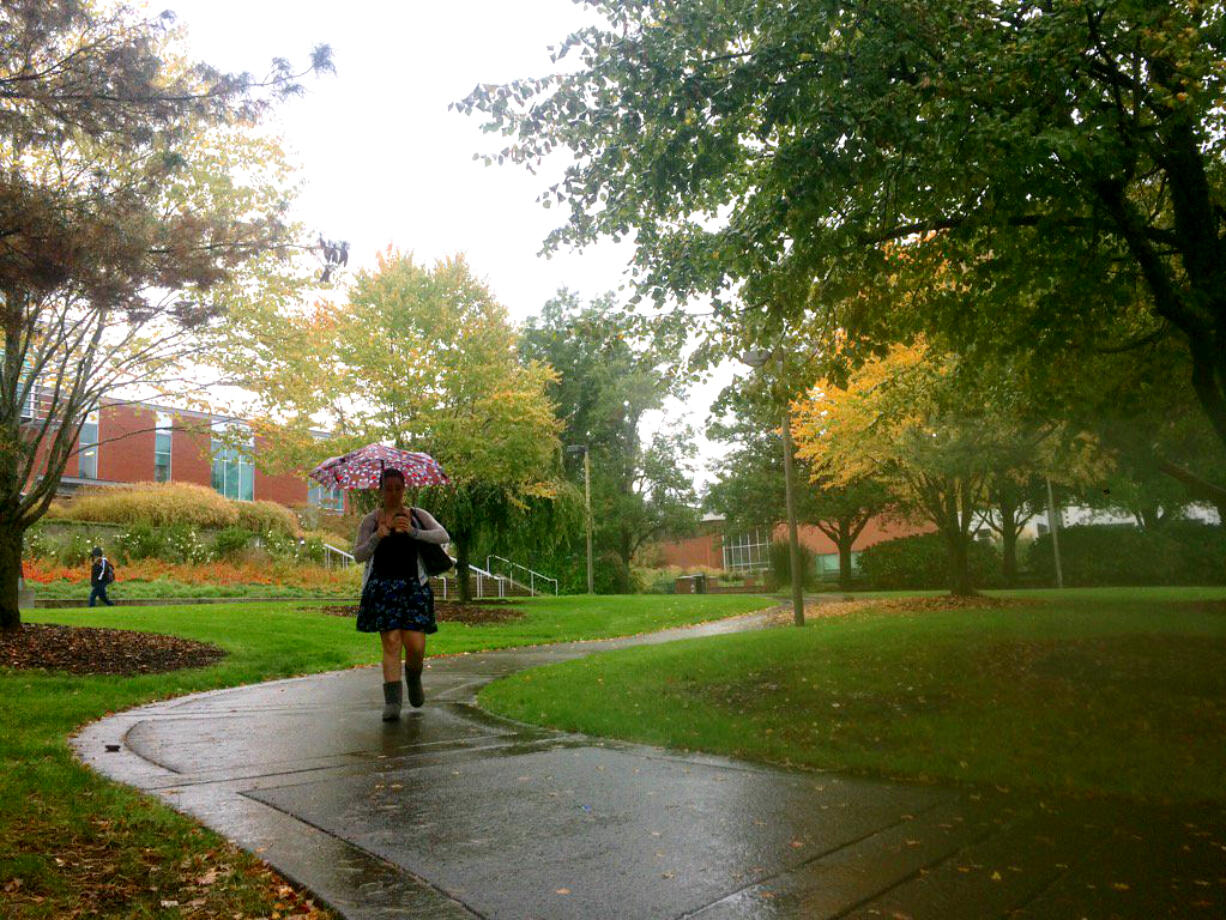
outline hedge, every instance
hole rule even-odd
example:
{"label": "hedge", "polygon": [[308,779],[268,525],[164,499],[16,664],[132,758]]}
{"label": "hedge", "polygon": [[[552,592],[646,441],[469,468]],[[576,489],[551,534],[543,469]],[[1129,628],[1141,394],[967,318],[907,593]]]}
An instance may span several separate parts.
{"label": "hedge", "polygon": [[86,491],[76,495],[70,502],[54,504],[47,514],[48,520],[63,519],[92,522],[109,522],[155,526],[182,524],[210,528],[232,527],[239,523],[239,503],[226,498],[209,487],[185,483],[154,483],[150,482]]}
{"label": "hedge", "polygon": [[[946,588],[950,587],[949,554],[945,539],[938,532],[888,540],[867,548],[859,554],[859,587],[883,590]],[[999,586],[1003,581],[1001,556],[994,545],[973,540],[968,548],[968,562],[971,585],[978,588]]]}
{"label": "hedge", "polygon": [[[1059,542],[1063,582],[1067,586],[1226,585],[1226,528],[1181,520],[1150,531],[1127,525],[1077,525],[1059,530]],[[1028,565],[1032,575],[1048,584],[1054,583],[1054,558],[1051,534],[1044,534],[1031,545],[1028,555]]]}

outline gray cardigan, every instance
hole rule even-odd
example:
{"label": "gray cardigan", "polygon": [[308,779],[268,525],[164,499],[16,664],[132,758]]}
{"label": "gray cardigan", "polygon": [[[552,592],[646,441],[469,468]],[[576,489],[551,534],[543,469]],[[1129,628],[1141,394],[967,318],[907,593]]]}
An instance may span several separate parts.
{"label": "gray cardigan", "polygon": [[[377,531],[379,508],[363,517],[359,525],[353,548],[353,556],[357,562],[365,562],[366,567],[363,579],[363,589],[371,573],[375,549],[380,541]],[[410,536],[419,541],[444,545],[450,542],[449,534],[430,513],[419,507],[411,507],[410,510],[425,527],[420,528],[414,527],[410,529]],[[429,577],[419,557],[418,564],[419,581],[425,585]]]}

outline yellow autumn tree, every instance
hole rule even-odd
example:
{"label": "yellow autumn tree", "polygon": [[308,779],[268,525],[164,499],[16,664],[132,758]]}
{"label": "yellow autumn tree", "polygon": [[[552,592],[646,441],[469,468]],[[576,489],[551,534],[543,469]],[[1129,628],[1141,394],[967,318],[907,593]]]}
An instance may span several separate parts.
{"label": "yellow autumn tree", "polygon": [[[545,390],[555,375],[547,365],[519,359],[516,334],[505,311],[460,255],[423,267],[410,255],[389,249],[378,257],[376,270],[357,274],[345,304],[319,304],[309,312],[254,313],[239,334],[231,360],[240,363],[246,352],[252,372],[242,382],[261,398],[262,430],[281,446],[267,453],[283,466],[304,471],[329,456],[375,440],[429,453],[441,462],[454,484],[422,498],[449,528],[463,572],[473,547],[483,537],[493,537],[515,522],[527,526],[524,511],[560,495],[560,423]],[[332,435],[323,441],[310,434],[311,427],[328,429]]]}
{"label": "yellow autumn tree", "polygon": [[948,549],[950,590],[957,595],[973,594],[967,556],[977,523],[988,510],[990,490],[1004,480],[1024,480],[1039,471],[1062,470],[1064,479],[1078,478],[1098,462],[1094,445],[1083,437],[1069,437],[1055,425],[1021,424],[969,380],[956,355],[934,351],[922,337],[909,343],[892,345],[885,355],[868,360],[850,375],[844,388],[823,380],[793,405],[793,431],[798,456],[809,463],[814,477],[826,477],[838,487],[873,478],[889,487],[903,509],[935,526]]}

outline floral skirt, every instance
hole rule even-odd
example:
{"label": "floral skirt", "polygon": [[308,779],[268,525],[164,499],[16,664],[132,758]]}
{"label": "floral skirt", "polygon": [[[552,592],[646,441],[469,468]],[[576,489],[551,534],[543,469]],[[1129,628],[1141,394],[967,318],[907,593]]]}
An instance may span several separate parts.
{"label": "floral skirt", "polygon": [[356,625],[357,630],[363,632],[384,632],[394,630],[408,630],[419,631],[429,634],[438,631],[435,617],[433,593],[428,584],[423,585],[417,578],[397,578],[381,577],[372,573],[367,581],[362,594]]}

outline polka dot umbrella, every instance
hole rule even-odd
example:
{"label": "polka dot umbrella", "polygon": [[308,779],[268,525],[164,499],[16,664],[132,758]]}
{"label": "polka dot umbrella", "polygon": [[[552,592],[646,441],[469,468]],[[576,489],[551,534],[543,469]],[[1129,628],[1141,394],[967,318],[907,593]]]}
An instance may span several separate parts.
{"label": "polka dot umbrella", "polygon": [[325,460],[309,473],[310,477],[324,486],[346,490],[378,488],[380,477],[384,469],[399,469],[404,475],[407,488],[450,484],[450,480],[437,461],[426,453],[407,451],[379,444],[371,444],[343,455]]}

